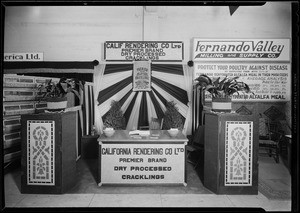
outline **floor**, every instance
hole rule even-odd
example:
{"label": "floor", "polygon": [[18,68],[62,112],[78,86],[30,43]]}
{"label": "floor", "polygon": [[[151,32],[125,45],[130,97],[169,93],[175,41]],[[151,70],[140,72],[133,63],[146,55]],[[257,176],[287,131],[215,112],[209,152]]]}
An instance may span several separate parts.
{"label": "floor", "polygon": [[[88,209],[88,207],[183,207],[187,208],[204,207],[211,207],[215,208],[219,207],[226,208],[234,207],[245,208],[261,208],[267,211],[291,211],[291,199],[269,199],[260,192],[256,195],[216,195],[203,186],[192,165],[188,164],[188,178],[187,180],[188,186],[170,187],[160,187],[156,186],[140,187],[112,187],[106,186],[98,187],[95,180],[95,170],[93,165],[97,161],[78,160],[78,169],[77,184],[68,193],[60,195],[40,194],[20,194],[20,181],[21,169],[17,167],[6,173],[4,178],[5,194],[5,203],[6,207],[22,208],[33,207],[84,207]],[[274,159],[267,157],[259,157],[259,180],[268,181],[280,190],[291,192],[291,177],[289,172],[282,159],[279,164],[275,163]]]}

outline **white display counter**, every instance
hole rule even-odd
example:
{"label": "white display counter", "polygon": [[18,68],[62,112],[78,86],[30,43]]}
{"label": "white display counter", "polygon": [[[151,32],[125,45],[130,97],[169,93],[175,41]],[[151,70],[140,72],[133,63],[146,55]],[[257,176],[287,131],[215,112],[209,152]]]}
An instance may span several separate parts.
{"label": "white display counter", "polygon": [[185,135],[180,132],[176,137],[170,137],[167,131],[163,130],[158,130],[154,133],[150,131],[150,135],[141,137],[139,136],[131,136],[127,130],[117,130],[113,136],[109,137],[102,135],[98,138],[99,144],[98,173],[98,185],[107,184],[127,185],[138,184],[182,184],[186,187],[186,151],[185,147],[188,141]]}

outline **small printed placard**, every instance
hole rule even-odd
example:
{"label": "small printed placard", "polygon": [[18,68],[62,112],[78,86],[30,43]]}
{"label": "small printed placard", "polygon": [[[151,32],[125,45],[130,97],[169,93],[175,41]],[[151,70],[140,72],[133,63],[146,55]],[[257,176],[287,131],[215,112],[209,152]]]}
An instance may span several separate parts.
{"label": "small printed placard", "polygon": [[133,71],[133,91],[150,91],[151,89],[151,69],[150,62],[148,61],[136,61],[134,62]]}

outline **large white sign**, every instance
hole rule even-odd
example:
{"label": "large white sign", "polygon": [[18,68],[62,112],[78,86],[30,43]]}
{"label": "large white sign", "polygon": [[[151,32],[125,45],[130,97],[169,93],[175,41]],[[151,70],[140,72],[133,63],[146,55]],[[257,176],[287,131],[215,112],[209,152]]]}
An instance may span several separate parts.
{"label": "large white sign", "polygon": [[106,41],[104,47],[104,59],[108,61],[139,61],[143,60],[150,61],[183,61],[183,43],[179,41],[171,41],[173,42],[167,41]]}
{"label": "large white sign", "polygon": [[290,61],[290,39],[205,39],[195,38],[193,46],[193,61],[251,61]]}
{"label": "large white sign", "polygon": [[101,178],[99,185],[104,184],[179,184],[177,183],[185,184],[185,144],[119,144],[103,144],[100,146]]}
{"label": "large white sign", "polygon": [[43,53],[4,53],[4,61],[10,62],[14,62],[29,61],[43,61]]}
{"label": "large white sign", "polygon": [[[235,93],[232,97],[233,100],[240,101],[248,100],[251,101],[290,101],[291,91],[291,67],[289,63],[202,63],[198,62],[194,64],[194,79],[198,77],[200,74],[204,74],[208,76],[213,79],[220,77],[221,80],[226,76],[231,77],[235,76],[239,76],[238,81],[242,81],[248,84],[251,90],[255,94],[243,94],[241,91],[240,94]],[[208,92],[206,96],[207,101],[211,98]]]}

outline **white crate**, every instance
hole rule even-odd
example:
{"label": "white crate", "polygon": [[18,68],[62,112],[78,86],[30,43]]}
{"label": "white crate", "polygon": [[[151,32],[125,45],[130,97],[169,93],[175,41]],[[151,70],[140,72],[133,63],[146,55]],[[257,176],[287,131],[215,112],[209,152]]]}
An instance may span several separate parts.
{"label": "white crate", "polygon": [[19,101],[32,100],[36,100],[36,98],[37,90],[32,88],[3,88],[3,101]]}
{"label": "white crate", "polygon": [[29,77],[14,75],[4,75],[3,80],[3,87],[30,87],[28,88],[36,87],[36,85],[34,77]]}
{"label": "white crate", "polygon": [[33,114],[35,111],[35,102],[30,102],[30,101],[28,102],[4,102],[3,105],[3,114],[4,116],[13,115],[29,114]]}
{"label": "white crate", "polygon": [[7,149],[15,146],[21,145],[21,137],[13,139],[10,140],[7,140],[3,141],[3,149]]}
{"label": "white crate", "polygon": [[43,101],[39,102],[35,102],[35,108],[38,109],[46,109],[47,107],[47,102]]}
{"label": "white crate", "polygon": [[23,76],[12,74],[5,74],[3,78],[3,87],[15,87],[19,88],[21,87],[34,88],[38,85],[42,83],[46,82],[46,80],[52,79],[52,81],[57,82],[59,81],[59,78],[48,78],[29,76]]}
{"label": "white crate", "polygon": [[8,117],[3,117],[3,133],[6,134],[14,132],[21,129],[21,116],[6,116]]}

